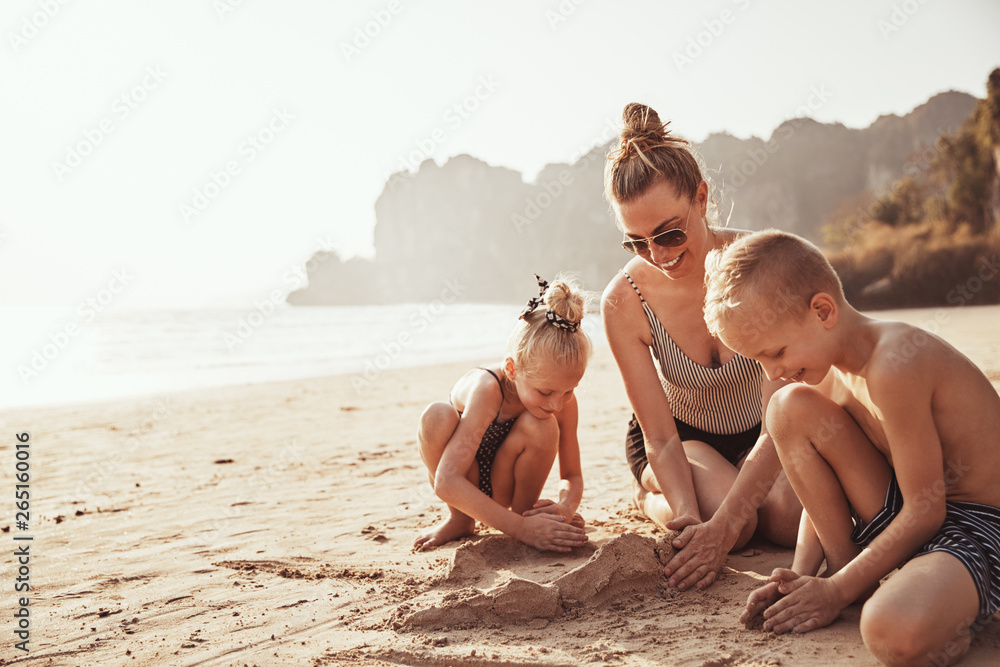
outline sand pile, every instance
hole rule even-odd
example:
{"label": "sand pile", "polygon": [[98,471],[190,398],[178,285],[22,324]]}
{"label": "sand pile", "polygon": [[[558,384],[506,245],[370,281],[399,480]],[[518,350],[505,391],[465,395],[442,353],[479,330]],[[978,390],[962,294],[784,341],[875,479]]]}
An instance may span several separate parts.
{"label": "sand pile", "polygon": [[539,551],[513,538],[501,535],[492,535],[473,542],[466,542],[454,551],[445,570],[444,581],[451,586],[464,585],[485,589],[513,574],[534,581],[550,581],[553,568],[574,561],[582,562],[593,554],[597,549],[591,542],[575,550],[570,554]]}
{"label": "sand pile", "polygon": [[[633,533],[625,533],[606,542],[584,563],[566,573],[556,569],[558,555],[543,554],[510,538],[490,537],[457,549],[441,585],[468,581],[486,574],[496,576],[498,570],[509,569],[513,572],[506,580],[486,590],[470,586],[449,592],[442,597],[432,594],[399,606],[390,624],[397,629],[428,627],[444,628],[513,623],[561,617],[567,610],[582,607],[600,607],[627,597],[653,595],[670,597],[662,567],[674,552],[668,543],[674,534],[665,535],[658,540]],[[527,565],[525,575],[537,575],[538,564],[547,560],[551,581],[535,581],[517,572],[519,565]]]}
{"label": "sand pile", "polygon": [[676,534],[670,533],[655,539],[632,533],[625,533],[606,543],[593,555],[589,561],[557,579],[554,584],[559,590],[565,606],[599,606],[623,597],[631,597],[638,593],[657,593],[667,588],[663,568],[675,552],[669,544]]}

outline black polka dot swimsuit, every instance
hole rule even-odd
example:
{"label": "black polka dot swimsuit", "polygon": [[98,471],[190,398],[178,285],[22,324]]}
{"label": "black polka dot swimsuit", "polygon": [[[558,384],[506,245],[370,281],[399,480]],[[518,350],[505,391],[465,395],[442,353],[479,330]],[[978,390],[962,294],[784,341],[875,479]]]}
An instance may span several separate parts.
{"label": "black polka dot swimsuit", "polygon": [[493,492],[491,480],[492,466],[499,448],[509,433],[516,419],[514,418],[502,421],[498,419],[503,403],[503,387],[499,378],[492,370],[482,368],[495,378],[500,386],[502,400],[496,416],[487,428],[477,451],[476,456],[479,472],[479,478],[478,487],[482,492],[491,497]]}

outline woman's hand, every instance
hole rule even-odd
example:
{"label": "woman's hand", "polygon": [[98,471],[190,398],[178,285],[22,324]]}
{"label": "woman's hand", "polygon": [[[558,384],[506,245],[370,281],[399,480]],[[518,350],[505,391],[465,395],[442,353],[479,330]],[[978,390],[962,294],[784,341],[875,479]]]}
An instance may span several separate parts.
{"label": "woman's hand", "polygon": [[666,528],[682,531],[671,543],[677,551],[666,566],[664,570],[669,579],[669,584],[683,591],[693,586],[700,590],[707,588],[715,581],[718,572],[724,564],[728,552],[732,545],[727,542],[724,528],[710,521],[702,523],[698,518],[691,515],[684,515],[666,523]]}
{"label": "woman's hand", "polygon": [[528,516],[528,514],[544,507],[526,511],[517,539],[540,550],[548,550],[562,552],[569,552],[574,548],[586,544],[588,538],[582,527],[570,525],[562,515],[557,513],[541,512]]}

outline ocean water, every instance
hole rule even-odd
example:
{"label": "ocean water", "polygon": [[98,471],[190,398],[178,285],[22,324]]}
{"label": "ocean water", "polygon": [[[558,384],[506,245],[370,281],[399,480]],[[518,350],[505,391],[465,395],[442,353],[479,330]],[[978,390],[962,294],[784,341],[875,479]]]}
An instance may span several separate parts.
{"label": "ocean water", "polygon": [[[136,310],[74,312],[60,309],[0,307],[0,348],[4,362],[0,368],[0,410],[163,394],[171,391],[352,373],[456,361],[501,358],[522,305],[424,303],[387,306],[332,307],[281,307],[267,313],[254,309]],[[883,311],[869,314],[880,318],[905,321],[938,334],[953,343],[995,380],[1000,379],[1000,306]],[[597,346],[606,345],[598,314],[588,313],[582,325]]]}
{"label": "ocean water", "polygon": [[[0,334],[6,362],[0,372],[0,409],[61,404],[150,395],[189,389],[353,373],[455,361],[502,357],[507,340],[523,305],[431,303],[384,306],[331,307],[279,307],[267,312],[258,309],[140,310],[74,312],[49,308],[0,308],[5,326]],[[584,329],[603,340],[597,316],[588,315]]]}

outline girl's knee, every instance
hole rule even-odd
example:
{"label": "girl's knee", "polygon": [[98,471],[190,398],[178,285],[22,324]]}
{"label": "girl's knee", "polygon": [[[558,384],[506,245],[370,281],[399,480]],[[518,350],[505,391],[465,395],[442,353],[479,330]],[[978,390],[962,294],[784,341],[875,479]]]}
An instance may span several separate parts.
{"label": "girl's knee", "polygon": [[460,415],[454,406],[447,402],[437,401],[428,405],[424,410],[420,417],[419,426],[421,433],[427,433],[442,428],[449,428],[453,431],[460,419]]}
{"label": "girl's knee", "polygon": [[530,442],[542,445],[558,445],[559,427],[555,417],[550,415],[544,418],[538,418],[525,411],[517,420],[512,430],[512,435],[528,438]]}
{"label": "girl's knee", "polygon": [[447,402],[441,401],[436,401],[431,403],[426,407],[421,415],[420,421],[421,425],[438,422],[442,420],[453,420],[459,416],[454,406]]}
{"label": "girl's knee", "polygon": [[438,401],[428,405],[421,415],[418,430],[418,449],[422,450],[429,445],[438,445],[443,446],[454,432],[460,420],[460,416],[455,408],[450,403]]}
{"label": "girl's knee", "polygon": [[802,509],[801,504],[790,485],[787,481],[781,482],[785,479],[782,475],[772,488],[757,512],[758,528],[766,538],[779,545],[789,547],[795,547]]}

